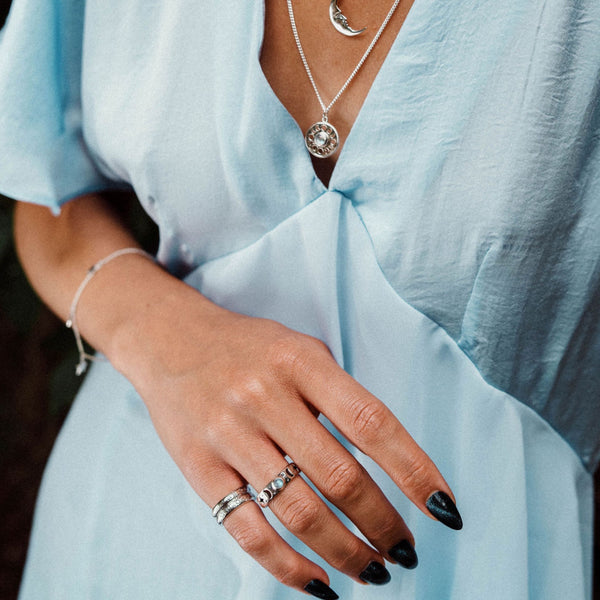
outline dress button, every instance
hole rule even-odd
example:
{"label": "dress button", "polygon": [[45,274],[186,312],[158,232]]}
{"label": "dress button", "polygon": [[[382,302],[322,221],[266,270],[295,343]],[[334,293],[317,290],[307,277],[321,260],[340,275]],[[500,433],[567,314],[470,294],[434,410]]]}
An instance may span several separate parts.
{"label": "dress button", "polygon": [[186,261],[190,262],[193,257],[193,254],[190,248],[186,243],[182,243],[180,246],[180,250],[183,256],[186,260]]}

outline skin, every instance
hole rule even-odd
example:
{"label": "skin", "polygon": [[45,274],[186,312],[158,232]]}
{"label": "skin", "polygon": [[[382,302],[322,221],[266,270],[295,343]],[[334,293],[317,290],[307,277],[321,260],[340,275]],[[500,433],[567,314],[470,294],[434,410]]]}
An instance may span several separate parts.
{"label": "skin", "polygon": [[[391,560],[386,551],[402,540],[415,541],[402,519],[364,469],[317,421],[318,412],[327,416],[347,439],[377,462],[412,501],[429,517],[425,502],[437,490],[453,495],[437,468],[387,408],[339,367],[323,343],[272,321],[247,317],[221,308],[144,257],[128,254],[104,266],[92,279],[80,299],[77,316],[81,333],[132,382],[145,402],[161,440],[188,481],[209,507],[247,481],[259,490],[285,466],[284,454],[290,455],[316,487],[357,525],[372,545],[366,544],[349,531],[300,476],[268,505],[286,527],[334,567],[360,583],[358,576],[371,561]],[[133,238],[111,211],[102,194],[84,196],[66,204],[58,218],[45,208],[18,202],[15,214],[15,238],[21,261],[34,288],[61,319],[66,319],[72,298],[88,267],[118,248],[137,246]],[[318,104],[299,60],[289,26],[285,2],[266,1],[266,38],[261,59],[266,78],[303,130],[320,116]],[[269,525],[257,504],[246,503],[226,518],[225,527],[246,552],[283,583],[300,590],[313,578],[329,583],[326,571],[289,547]],[[325,99],[336,93],[372,38],[344,38],[332,31],[322,1],[304,0],[296,5],[299,31]],[[410,6],[403,3],[361,73],[330,114],[344,140]],[[364,3],[349,0],[342,5],[351,22],[375,32],[389,9],[389,0]],[[317,173],[327,182],[338,155],[316,165]],[[334,62],[321,61],[324,46],[334,49]]]}
{"label": "skin", "polygon": [[[301,0],[293,4],[296,23],[301,42],[318,89],[326,105],[335,97],[363,55],[391,7],[392,0],[378,0],[367,2],[359,0],[339,0],[338,5],[355,28],[366,26],[367,30],[363,35],[352,38],[335,32],[328,18],[328,3],[321,0]],[[265,36],[261,56],[261,64],[266,77],[277,96],[297,122],[302,133],[321,118],[322,111],[300,58],[292,32],[286,2],[282,0],[266,0]],[[373,82],[391,47],[412,5],[413,0],[402,0],[382,35],[355,78],[329,112],[329,118],[340,134],[341,142],[337,152],[327,159],[313,158],[313,165],[318,176],[327,184],[347,137]]]}

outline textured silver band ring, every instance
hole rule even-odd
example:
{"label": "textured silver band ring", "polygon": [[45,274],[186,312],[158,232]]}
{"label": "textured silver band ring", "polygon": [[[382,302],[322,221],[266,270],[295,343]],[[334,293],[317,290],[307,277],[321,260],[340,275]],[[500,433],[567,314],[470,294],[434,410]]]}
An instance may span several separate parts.
{"label": "textured silver band ring", "polygon": [[287,465],[285,469],[279,473],[277,477],[276,477],[267,484],[257,496],[256,499],[260,506],[264,508],[268,506],[269,502],[286,487],[289,482],[301,472],[300,468],[294,463],[292,462]]}
{"label": "textured silver band ring", "polygon": [[247,489],[247,485],[242,487],[238,488],[226,496],[215,505],[212,510],[212,516],[216,518],[217,523],[221,525],[227,516],[234,510],[246,502],[254,500]]}

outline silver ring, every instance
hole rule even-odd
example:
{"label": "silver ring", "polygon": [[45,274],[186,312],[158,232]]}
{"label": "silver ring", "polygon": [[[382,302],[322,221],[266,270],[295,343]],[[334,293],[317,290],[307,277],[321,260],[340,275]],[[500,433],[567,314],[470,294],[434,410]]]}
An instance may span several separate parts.
{"label": "silver ring", "polygon": [[301,472],[300,468],[293,462],[287,464],[285,469],[281,472],[263,488],[261,492],[257,495],[256,500],[261,507],[266,508],[271,500],[285,488],[289,482]]}
{"label": "silver ring", "polygon": [[214,506],[212,510],[212,516],[216,518],[218,524],[222,525],[226,517],[234,510],[246,502],[254,500],[247,489],[247,486],[242,486],[227,495]]}

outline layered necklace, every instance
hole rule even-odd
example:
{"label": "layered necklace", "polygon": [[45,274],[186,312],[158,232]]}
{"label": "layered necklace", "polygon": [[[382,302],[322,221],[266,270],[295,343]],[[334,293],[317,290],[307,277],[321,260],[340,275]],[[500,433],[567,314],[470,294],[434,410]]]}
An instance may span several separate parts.
{"label": "layered necklace", "polygon": [[[378,41],[401,0],[395,0],[385,19],[358,63],[348,78],[329,104],[325,105],[314,80],[311,70],[309,66],[298,34],[291,0],[287,0],[287,4],[292,31],[301,59],[322,111],[321,120],[311,125],[305,134],[305,143],[308,150],[312,155],[318,158],[326,158],[335,153],[339,145],[339,135],[335,127],[328,121],[328,113],[355,77]],[[347,24],[347,20],[339,10],[335,1],[330,4],[330,15],[333,24],[334,19],[332,12],[334,4],[337,11],[337,22]],[[362,33],[363,29],[355,33]]]}

